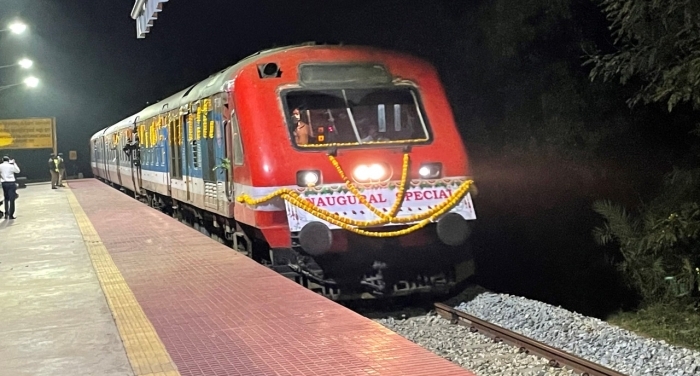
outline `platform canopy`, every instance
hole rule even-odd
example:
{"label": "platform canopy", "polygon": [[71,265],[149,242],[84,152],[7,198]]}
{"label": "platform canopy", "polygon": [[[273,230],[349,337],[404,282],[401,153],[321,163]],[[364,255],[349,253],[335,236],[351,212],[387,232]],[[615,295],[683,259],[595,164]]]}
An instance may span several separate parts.
{"label": "platform canopy", "polygon": [[146,35],[150,30],[158,16],[158,13],[162,12],[163,3],[170,1],[168,0],[136,0],[130,16],[136,21],[137,34],[137,38],[145,38]]}

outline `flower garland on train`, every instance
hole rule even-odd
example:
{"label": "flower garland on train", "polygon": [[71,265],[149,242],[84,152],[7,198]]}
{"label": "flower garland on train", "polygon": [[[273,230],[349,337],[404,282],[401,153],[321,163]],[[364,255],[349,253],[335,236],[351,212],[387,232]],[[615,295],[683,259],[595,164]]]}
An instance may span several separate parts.
{"label": "flower garland on train", "polygon": [[[346,175],[338,162],[333,156],[329,155],[329,159],[336,169],[350,191],[361,203],[376,215],[379,219],[371,220],[356,220],[341,216],[319,207],[300,196],[298,192],[289,188],[282,188],[259,199],[254,199],[245,193],[237,198],[238,202],[250,205],[256,205],[270,200],[276,197],[280,197],[295,206],[327,222],[347,230],[361,235],[373,237],[391,237],[409,234],[424,227],[449,210],[463,199],[473,184],[473,180],[468,180],[464,182],[443,202],[423,213],[401,217],[396,216],[403,201],[405,193],[410,158],[406,152],[403,157],[403,163],[401,180],[398,190],[397,198],[388,213],[383,213],[368,202]],[[364,230],[359,227],[368,227],[390,223],[408,223],[420,221],[407,228],[389,232],[376,232]]]}

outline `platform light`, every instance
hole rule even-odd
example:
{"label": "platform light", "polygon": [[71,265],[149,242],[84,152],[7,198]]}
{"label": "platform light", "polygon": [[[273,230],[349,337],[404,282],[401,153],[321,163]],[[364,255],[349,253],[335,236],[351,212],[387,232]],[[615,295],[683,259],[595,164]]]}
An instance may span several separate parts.
{"label": "platform light", "polygon": [[23,82],[6,85],[0,86],[0,91],[6,90],[15,87],[19,86],[24,84],[25,85],[30,88],[34,88],[38,86],[39,82],[39,79],[35,77],[31,76],[24,79]]}
{"label": "platform light", "polygon": [[27,69],[33,66],[33,61],[29,59],[25,58],[22,58],[18,63],[18,65],[22,68]]}
{"label": "platform light", "polygon": [[37,87],[39,83],[39,79],[35,77],[32,76],[25,78],[24,82],[28,87],[32,88]]}
{"label": "platform light", "polygon": [[16,22],[12,22],[9,26],[9,30],[13,33],[16,34],[21,34],[27,30],[28,26],[22,22],[20,21],[14,21]]}

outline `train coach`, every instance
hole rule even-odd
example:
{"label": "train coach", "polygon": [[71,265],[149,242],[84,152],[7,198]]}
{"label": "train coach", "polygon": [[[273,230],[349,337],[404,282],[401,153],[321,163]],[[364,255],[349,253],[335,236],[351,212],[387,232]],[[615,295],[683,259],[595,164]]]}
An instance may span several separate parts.
{"label": "train coach", "polygon": [[448,100],[434,66],[416,57],[367,47],[316,45],[312,43],[261,51],[92,135],[90,142],[93,176],[168,214],[315,291],[335,300],[405,295],[420,292],[444,292],[469,275],[471,262],[468,240],[476,216],[471,195],[473,188],[466,149],[458,132]]}

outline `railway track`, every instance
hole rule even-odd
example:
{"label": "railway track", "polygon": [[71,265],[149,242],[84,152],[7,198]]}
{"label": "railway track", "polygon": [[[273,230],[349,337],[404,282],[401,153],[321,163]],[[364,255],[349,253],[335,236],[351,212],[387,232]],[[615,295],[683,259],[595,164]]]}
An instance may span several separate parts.
{"label": "railway track", "polygon": [[495,342],[503,342],[519,348],[519,352],[535,355],[549,360],[549,366],[554,367],[565,367],[586,376],[624,376],[626,375],[555,348],[522,335],[485,321],[442,303],[435,303],[434,306],[438,315],[451,321],[451,323],[465,326],[469,328],[471,332],[478,332],[489,337],[493,338]]}

